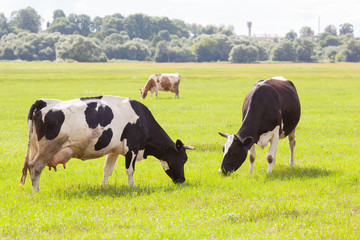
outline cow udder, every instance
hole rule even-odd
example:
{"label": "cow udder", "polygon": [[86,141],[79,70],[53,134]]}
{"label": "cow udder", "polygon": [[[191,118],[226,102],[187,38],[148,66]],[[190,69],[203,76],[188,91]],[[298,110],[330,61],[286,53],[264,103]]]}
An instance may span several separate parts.
{"label": "cow udder", "polygon": [[59,164],[63,164],[64,168],[66,167],[66,163],[69,161],[72,156],[73,152],[72,149],[68,148],[65,148],[56,153],[51,160],[47,165],[48,167],[49,165],[49,169],[54,168],[55,172],[56,170],[56,166]]}

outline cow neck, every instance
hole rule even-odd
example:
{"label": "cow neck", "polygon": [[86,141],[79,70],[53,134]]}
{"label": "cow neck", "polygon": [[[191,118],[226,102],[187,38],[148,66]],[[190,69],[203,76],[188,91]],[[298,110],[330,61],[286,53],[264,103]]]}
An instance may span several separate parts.
{"label": "cow neck", "polygon": [[162,128],[160,129],[162,130],[159,129],[154,133],[150,135],[150,137],[147,146],[145,147],[146,155],[151,155],[161,160],[163,160],[164,157],[169,150],[174,148],[175,144]]}
{"label": "cow neck", "polygon": [[144,88],[147,92],[148,91],[153,87],[155,86],[155,80],[151,78],[152,79],[149,79]]}
{"label": "cow neck", "polygon": [[242,124],[239,130],[236,134],[240,139],[244,139],[247,137],[252,137],[254,142],[256,142],[259,140],[260,136],[258,133],[259,131],[259,122],[254,119],[258,119],[256,115],[255,117],[254,111],[251,111],[251,108],[250,108],[244,119]]}
{"label": "cow neck", "polygon": [[161,160],[165,154],[169,149],[174,148],[175,144],[154,118],[149,109],[142,104],[134,100],[129,100],[132,108],[138,116],[141,116],[139,120],[139,124],[143,130],[146,141],[144,157],[146,158],[147,155],[152,155]]}

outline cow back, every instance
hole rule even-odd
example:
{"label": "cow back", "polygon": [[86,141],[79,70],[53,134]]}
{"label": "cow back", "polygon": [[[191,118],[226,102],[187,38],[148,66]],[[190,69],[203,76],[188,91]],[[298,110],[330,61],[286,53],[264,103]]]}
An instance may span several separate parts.
{"label": "cow back", "polygon": [[291,132],[297,125],[299,121],[301,113],[301,108],[299,99],[296,88],[292,82],[288,80],[286,81],[273,79],[269,79],[264,83],[273,87],[278,93],[280,98],[281,110],[282,117],[284,126],[283,125],[283,130],[286,136],[291,133]]}
{"label": "cow back", "polygon": [[297,125],[300,118],[300,104],[296,89],[293,83],[288,80],[269,79],[267,80],[261,80],[256,83],[253,89],[249,92],[245,98],[242,111],[243,123],[239,131],[240,136],[245,135],[243,136],[255,135],[256,136],[254,140],[258,141],[257,137],[263,133],[273,130],[275,126],[282,125],[282,129],[286,137]]}

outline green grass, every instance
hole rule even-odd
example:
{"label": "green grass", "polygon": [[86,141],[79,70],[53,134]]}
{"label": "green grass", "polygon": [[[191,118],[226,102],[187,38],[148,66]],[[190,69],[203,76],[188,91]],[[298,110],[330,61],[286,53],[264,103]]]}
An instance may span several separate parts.
{"label": "green grass", "polygon": [[[80,63],[0,62],[0,238],[7,239],[128,239],[357,239],[360,235],[360,160],[359,156],[360,134],[360,64],[251,64],[247,65],[217,64],[94,63],[90,64]],[[179,100],[174,100],[171,93],[159,92],[159,100],[147,98],[142,101],[150,109],[157,120],[173,140],[180,139],[186,144],[195,146],[197,150],[188,152],[189,159],[185,166],[186,183],[175,186],[163,171],[159,161],[152,157],[137,163],[134,177],[136,188],[127,187],[124,158],[120,157],[106,187],[100,187],[104,158],[85,161],[72,159],[65,170],[59,167],[57,173],[44,169],[40,181],[40,193],[33,195],[29,176],[25,186],[18,186],[27,145],[27,113],[32,103],[39,98],[55,98],[65,100],[87,96],[106,94],[125,96],[140,100],[139,88],[143,87],[149,75],[163,72],[179,72],[182,76]],[[279,75],[283,76],[293,81],[297,87],[302,107],[302,115],[296,132],[295,167],[289,167],[288,139],[280,141],[277,153],[276,165],[271,174],[267,174],[266,149],[257,148],[257,157],[254,175],[248,173],[249,164],[248,159],[240,169],[229,177],[223,177],[218,172],[222,158],[222,145],[226,142],[217,132],[236,133],[241,124],[241,108],[244,97],[257,80]]]}

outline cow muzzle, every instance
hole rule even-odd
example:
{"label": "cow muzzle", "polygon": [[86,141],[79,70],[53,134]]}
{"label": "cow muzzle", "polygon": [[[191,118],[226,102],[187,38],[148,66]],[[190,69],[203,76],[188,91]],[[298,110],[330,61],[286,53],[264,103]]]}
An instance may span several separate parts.
{"label": "cow muzzle", "polygon": [[185,177],[181,177],[175,178],[170,170],[167,170],[165,171],[166,173],[172,180],[175,184],[180,183],[186,182],[185,181]]}
{"label": "cow muzzle", "polygon": [[173,179],[173,181],[175,184],[184,183],[185,182],[185,178],[181,178],[183,179]]}

